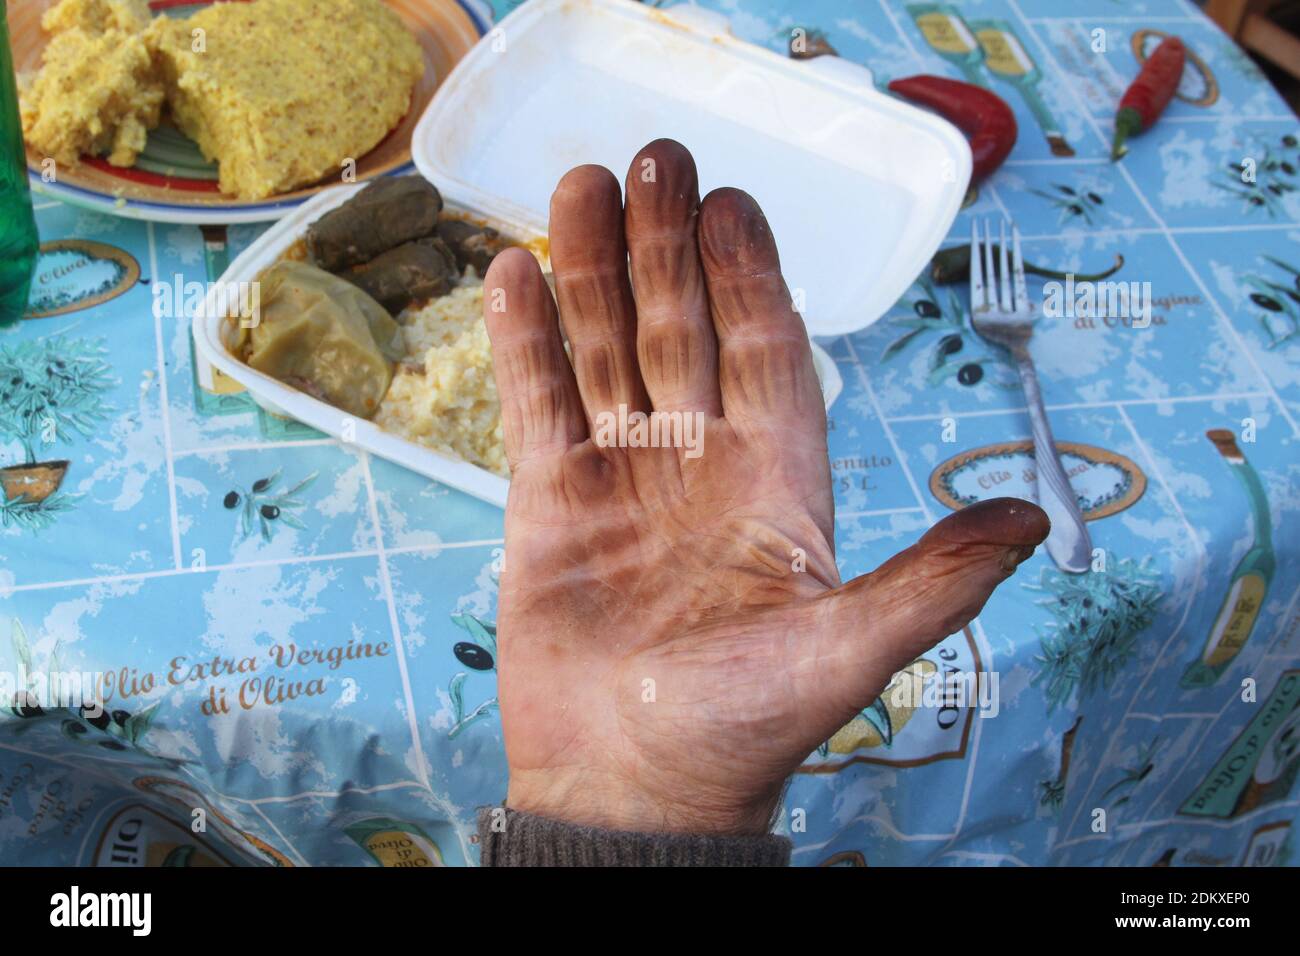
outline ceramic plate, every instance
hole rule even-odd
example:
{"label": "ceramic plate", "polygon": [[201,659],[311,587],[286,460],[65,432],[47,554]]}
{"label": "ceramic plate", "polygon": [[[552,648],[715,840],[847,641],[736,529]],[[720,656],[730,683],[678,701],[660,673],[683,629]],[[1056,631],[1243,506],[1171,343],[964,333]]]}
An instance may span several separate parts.
{"label": "ceramic plate", "polygon": [[[192,141],[166,123],[151,133],[145,150],[132,168],[116,168],[101,158],[85,157],[76,169],[62,170],[57,184],[42,181],[39,155],[29,148],[27,156],[30,179],[36,192],[113,215],[158,221],[209,224],[267,221],[278,219],[334,182],[309,187],[260,201],[239,201],[218,192],[216,164],[207,162]],[[410,142],[415,125],[442,79],[487,30],[487,17],[479,0],[386,0],[412,31],[424,51],[426,70],[413,92],[411,107],[399,126],[358,162],[357,181],[411,169]],[[15,68],[20,72],[37,70],[47,37],[40,27],[41,15],[58,0],[10,0],[8,18]],[[155,15],[185,17],[209,4],[206,0],[153,0],[148,5]]]}

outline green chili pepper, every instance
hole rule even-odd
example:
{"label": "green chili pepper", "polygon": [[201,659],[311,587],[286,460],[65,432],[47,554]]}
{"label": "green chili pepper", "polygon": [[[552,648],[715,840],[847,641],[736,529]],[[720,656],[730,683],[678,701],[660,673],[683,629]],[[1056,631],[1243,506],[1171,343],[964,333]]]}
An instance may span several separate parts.
{"label": "green chili pepper", "polygon": [[[932,259],[930,267],[930,278],[935,284],[944,285],[967,281],[969,277],[971,248],[969,244],[939,250]],[[1104,271],[1090,274],[1073,273],[1075,281],[1099,281],[1110,277],[1124,265],[1124,257],[1117,253],[1115,265]],[[1037,276],[1064,281],[1068,278],[1066,273],[1052,270],[1026,262],[1024,271]]]}

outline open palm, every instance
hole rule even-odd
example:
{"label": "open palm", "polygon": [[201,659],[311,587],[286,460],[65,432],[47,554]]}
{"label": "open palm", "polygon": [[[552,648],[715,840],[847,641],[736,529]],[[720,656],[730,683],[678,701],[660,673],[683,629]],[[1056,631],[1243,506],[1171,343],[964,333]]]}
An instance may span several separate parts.
{"label": "open palm", "polygon": [[[486,277],[484,301],[512,473],[498,619],[500,700],[510,774],[508,806],[555,819],[626,830],[761,833],[769,827],[784,781],[807,754],[877,696],[897,670],[975,616],[995,587],[1046,536],[1047,519],[1034,505],[1008,498],[986,503],[951,516],[873,573],[841,585],[834,557],[834,523],[824,409],[805,330],[781,274],[774,240],[759,206],[742,191],[721,188],[700,201],[694,162],[680,144],[659,139],[637,154],[626,180],[626,209],[616,179],[603,167],[579,166],[564,177],[552,198],[550,240],[558,309],[538,266],[529,253],[512,249],[496,257]],[[636,412],[688,416],[703,427],[685,447],[611,447],[607,424]]]}

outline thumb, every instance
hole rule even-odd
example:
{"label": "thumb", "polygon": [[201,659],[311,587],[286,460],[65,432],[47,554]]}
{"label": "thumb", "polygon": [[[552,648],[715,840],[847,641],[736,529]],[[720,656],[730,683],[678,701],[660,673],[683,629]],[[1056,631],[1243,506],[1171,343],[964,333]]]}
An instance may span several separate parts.
{"label": "thumb", "polygon": [[1051,522],[1038,505],[1016,498],[999,498],[973,504],[935,524],[916,544],[896,555],[875,570],[820,596],[823,626],[818,629],[818,658],[827,664],[822,677],[834,686],[829,698],[850,714],[868,705],[885,688],[894,673],[976,617],[999,584],[1008,578],[1047,536]]}

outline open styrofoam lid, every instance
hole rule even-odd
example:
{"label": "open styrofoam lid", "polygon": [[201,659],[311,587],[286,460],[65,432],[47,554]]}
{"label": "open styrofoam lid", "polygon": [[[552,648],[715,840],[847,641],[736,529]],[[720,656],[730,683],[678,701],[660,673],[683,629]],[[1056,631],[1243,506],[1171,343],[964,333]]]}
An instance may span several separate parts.
{"label": "open styrofoam lid", "polygon": [[868,69],[832,56],[797,62],[733,37],[721,16],[687,5],[660,11],[628,0],[534,0],[507,16],[473,48],[444,81],[416,128],[411,149],[416,166],[447,198],[520,230],[545,233],[550,196],[561,175],[584,162],[606,165],[621,181],[638,149],[655,138],[668,137],[684,143],[696,158],[702,195],[719,185],[738,186],[753,195],[764,209],[776,237],[785,276],[812,335],[833,335],[861,329],[877,319],[905,292],[943,240],[962,202],[971,170],[967,141],[949,123],[876,90]]}

